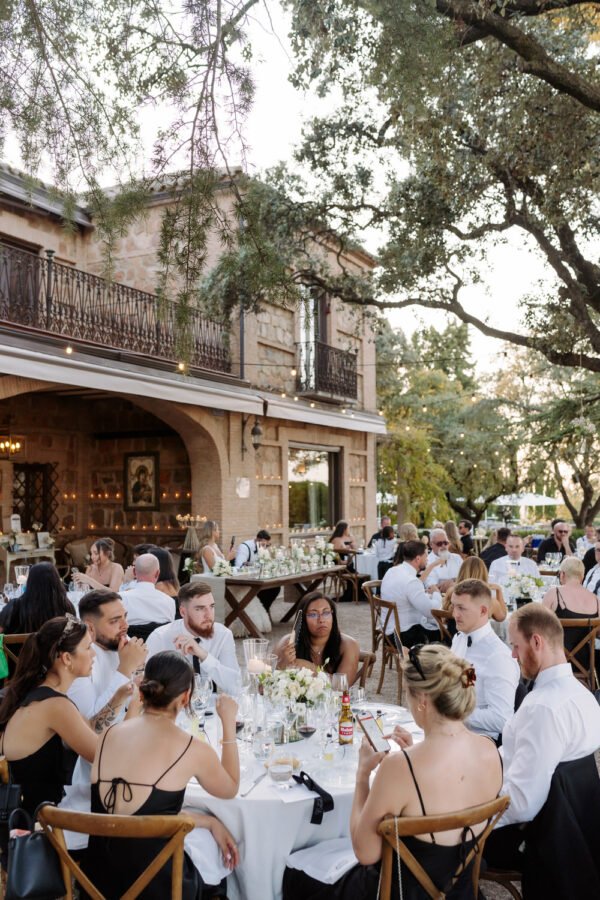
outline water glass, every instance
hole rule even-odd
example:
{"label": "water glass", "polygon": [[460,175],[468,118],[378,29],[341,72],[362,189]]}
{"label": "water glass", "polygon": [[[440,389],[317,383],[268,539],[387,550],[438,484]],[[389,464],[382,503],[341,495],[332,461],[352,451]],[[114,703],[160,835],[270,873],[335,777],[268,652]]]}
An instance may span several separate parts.
{"label": "water glass", "polygon": [[346,674],[340,673],[335,673],[332,675],[331,684],[333,693],[342,694],[348,692],[348,678]]}
{"label": "water glass", "polygon": [[205,712],[212,694],[212,680],[198,673],[194,678],[195,684],[195,688],[192,700],[192,708],[195,714],[201,722],[202,728],[205,717]]}
{"label": "water glass", "polygon": [[274,742],[273,737],[269,729],[263,729],[259,728],[255,733],[253,739],[253,748],[254,756],[260,760],[267,760],[272,754],[274,750]]}

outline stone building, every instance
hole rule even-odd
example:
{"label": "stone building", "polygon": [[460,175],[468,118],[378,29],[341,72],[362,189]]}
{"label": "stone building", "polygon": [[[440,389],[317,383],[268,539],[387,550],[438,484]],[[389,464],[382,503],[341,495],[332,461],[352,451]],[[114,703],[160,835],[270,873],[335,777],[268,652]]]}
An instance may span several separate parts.
{"label": "stone building", "polygon": [[[157,186],[146,216],[132,227],[116,248],[114,281],[101,279],[101,247],[91,215],[82,207],[75,208],[74,227],[66,229],[60,198],[42,184],[32,188],[19,173],[0,165],[0,503],[3,531],[9,529],[11,512],[20,512],[24,529],[36,521],[61,539],[105,533],[135,544],[150,532],[158,543],[175,543],[182,538],[176,515],[190,513],[219,521],[224,545],[252,536],[258,528],[269,528],[275,542],[286,544],[292,535],[326,531],[338,518],[347,518],[359,540],[375,529],[375,440],[386,428],[376,409],[375,348],[368,327],[338,303],[310,299],[297,311],[266,304],[258,315],[240,315],[228,331],[194,312],[188,327],[192,347],[189,367],[181,371],[174,321],[176,309],[168,307],[158,315],[154,290],[159,217],[172,199],[168,186]],[[373,259],[358,249],[348,252],[343,263],[358,270],[374,265]]]}

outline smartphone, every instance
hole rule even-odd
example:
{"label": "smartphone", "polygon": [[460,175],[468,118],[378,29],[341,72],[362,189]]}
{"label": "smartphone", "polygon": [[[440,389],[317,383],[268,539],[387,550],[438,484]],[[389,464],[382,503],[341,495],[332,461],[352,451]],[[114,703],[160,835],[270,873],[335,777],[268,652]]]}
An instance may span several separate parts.
{"label": "smartphone", "polygon": [[370,712],[357,714],[357,721],[372,747],[377,752],[389,752],[391,748],[389,743],[383,735],[374,717]]}
{"label": "smartphone", "polygon": [[230,544],[230,550],[234,548],[236,538],[234,537],[236,536],[232,536]]}

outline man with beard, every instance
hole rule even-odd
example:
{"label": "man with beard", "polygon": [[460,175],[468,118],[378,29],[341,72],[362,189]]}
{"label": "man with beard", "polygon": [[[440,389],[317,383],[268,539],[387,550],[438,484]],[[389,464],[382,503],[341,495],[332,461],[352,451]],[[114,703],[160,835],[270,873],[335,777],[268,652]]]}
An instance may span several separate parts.
{"label": "man with beard", "polygon": [[[107,589],[98,589],[88,592],[81,600],[79,606],[79,616],[88,627],[95,652],[95,657],[90,677],[76,678],[67,694],[98,734],[124,716],[126,706],[133,693],[132,675],[144,665],[147,651],[144,642],[137,638],[127,639],[128,624],[125,607],[119,594]],[[71,784],[65,788],[65,796],[60,804],[62,808],[84,812],[90,812],[91,797],[90,793],[91,765],[80,757],[75,767]],[[70,850],[81,850],[87,847],[88,836],[67,832],[67,843]]]}
{"label": "man with beard", "polygon": [[[394,602],[398,609],[401,630],[401,635],[395,637],[396,642],[400,639],[403,646],[410,647],[415,644],[430,642],[437,639],[439,634],[437,623],[431,615],[431,609],[441,607],[441,594],[433,587],[428,591],[422,582],[434,567],[443,565],[445,561],[436,557],[431,565],[427,567],[427,546],[422,542],[413,540],[404,542],[403,551],[403,562],[387,571],[381,583],[381,596],[383,600]],[[393,634],[395,629],[393,616],[390,616],[386,628],[386,633]],[[420,579],[418,573],[423,573]]]}
{"label": "man with beard", "polygon": [[514,613],[509,622],[509,635],[513,656],[520,664],[522,676],[532,684],[519,708],[504,726],[502,753],[504,773],[502,793],[508,793],[512,802],[486,844],[485,859],[491,867],[522,869],[521,846],[525,837],[524,824],[532,821],[546,803],[555,770],[560,763],[582,759],[594,753],[600,746],[600,707],[592,692],[576,679],[564,653],[564,633],[559,620],[554,613],[539,603],[531,603]]}
{"label": "man with beard", "polygon": [[131,678],[135,671],[144,665],[146,650],[144,642],[136,638],[128,640],[126,610],[119,594],[107,589],[97,589],[89,592],[81,599],[79,606],[79,616],[88,627],[96,654],[90,678],[76,678],[67,694],[85,718],[92,720],[92,725],[99,733],[117,717],[117,706],[123,706],[131,692]]}
{"label": "man with beard", "polygon": [[232,632],[222,624],[215,622],[215,603],[210,586],[203,582],[197,581],[183,586],[180,590],[178,596],[182,618],[154,630],[148,640],[148,652],[150,657],[161,651],[176,649],[187,657],[195,672],[206,676],[225,692],[234,695],[238,693],[241,686],[241,679]]}

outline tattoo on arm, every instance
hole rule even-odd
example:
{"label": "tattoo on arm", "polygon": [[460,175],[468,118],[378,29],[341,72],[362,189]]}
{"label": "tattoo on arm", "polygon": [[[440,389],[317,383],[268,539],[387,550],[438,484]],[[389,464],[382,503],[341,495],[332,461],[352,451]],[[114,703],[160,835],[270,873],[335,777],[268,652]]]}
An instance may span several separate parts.
{"label": "tattoo on arm", "polygon": [[90,721],[90,723],[95,732],[99,734],[103,732],[106,728],[113,724],[117,717],[118,710],[113,709],[111,705],[107,703]]}

